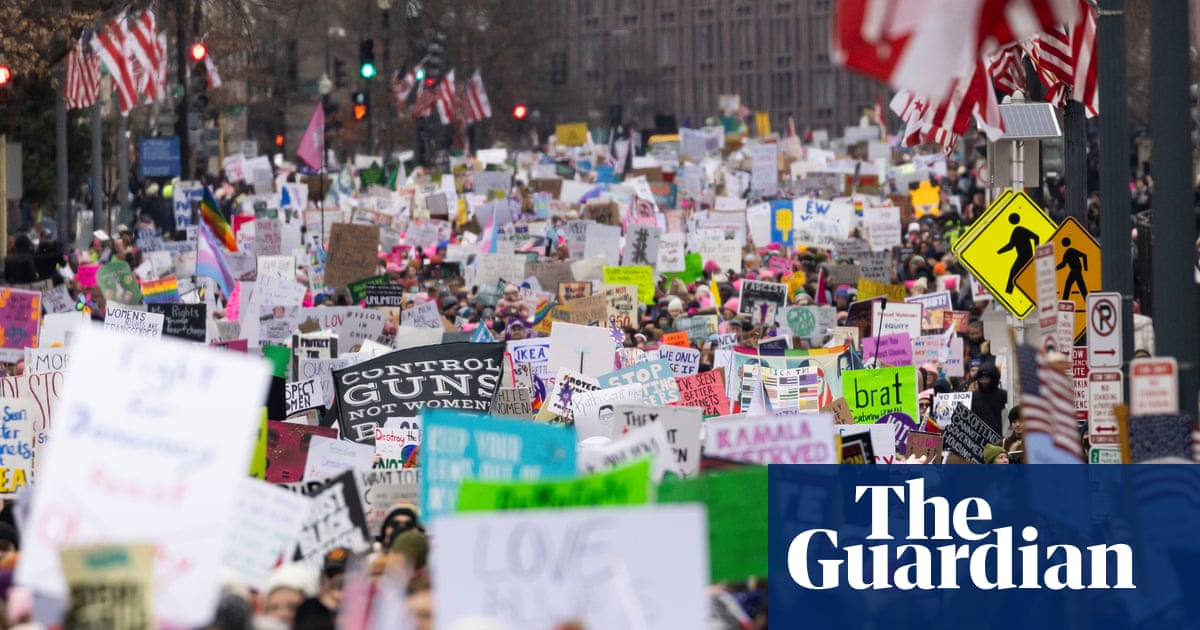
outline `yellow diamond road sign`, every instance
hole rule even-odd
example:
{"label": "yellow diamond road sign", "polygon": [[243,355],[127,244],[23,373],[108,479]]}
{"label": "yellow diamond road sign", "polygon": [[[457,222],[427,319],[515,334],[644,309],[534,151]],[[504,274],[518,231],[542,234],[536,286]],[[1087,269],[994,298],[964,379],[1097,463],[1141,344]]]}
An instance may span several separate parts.
{"label": "yellow diamond road sign", "polygon": [[[1062,299],[1075,302],[1074,340],[1080,344],[1086,331],[1087,294],[1101,290],[1101,256],[1100,245],[1081,223],[1073,217],[1068,217],[1056,230],[1050,239],[1055,243],[1056,271],[1056,292]],[[1029,265],[1018,277],[1017,284],[1020,289],[1036,298],[1037,293],[1035,265]]]}
{"label": "yellow diamond road sign", "polygon": [[1036,247],[1051,239],[1058,227],[1024,191],[1016,192],[1009,190],[993,201],[985,211],[953,244],[952,250],[964,267],[970,271],[974,278],[986,287],[996,301],[1017,317],[1024,318],[1032,312],[1036,305],[1036,296],[1028,293],[1017,284],[1018,277],[1025,266],[1033,261]]}

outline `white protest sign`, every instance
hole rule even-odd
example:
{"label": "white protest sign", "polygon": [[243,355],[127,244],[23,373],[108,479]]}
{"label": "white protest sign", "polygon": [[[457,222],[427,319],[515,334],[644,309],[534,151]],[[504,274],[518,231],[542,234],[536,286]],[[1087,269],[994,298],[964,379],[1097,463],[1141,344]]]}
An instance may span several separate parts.
{"label": "white protest sign", "polygon": [[[430,568],[440,582],[454,587],[434,590],[439,628],[456,628],[469,619],[482,617],[502,628],[543,629],[558,627],[564,620],[577,620],[586,628],[639,628],[645,630],[700,629],[707,626],[709,568],[707,527],[703,508],[694,504],[636,508],[609,507],[588,509],[542,510],[450,515],[438,519],[431,534],[439,543],[434,547]],[[540,549],[524,556],[513,553],[517,549]],[[656,612],[649,616],[647,605]]]}
{"label": "white protest sign", "polygon": [[247,477],[240,480],[232,530],[223,549],[222,564],[237,573],[250,588],[260,590],[264,587],[280,556],[296,536],[309,512],[311,499],[301,494],[292,492],[255,478]]}
{"label": "white protest sign", "polygon": [[386,313],[380,310],[358,308],[346,314],[341,327],[337,329],[336,334],[347,351],[352,351],[354,347],[364,342],[377,340],[382,334],[387,317]]}
{"label": "white protest sign", "polygon": [[877,252],[888,251],[894,246],[901,245],[902,236],[901,227],[900,208],[896,206],[872,207],[863,207],[863,219],[865,235],[872,250]]}
{"label": "white protest sign", "polygon": [[705,450],[707,454],[746,462],[766,464],[779,463],[806,463],[837,464],[841,457],[834,449],[833,429],[834,425],[833,414],[821,412],[782,416],[750,417],[739,415],[714,418],[706,421]]}
{"label": "white protest sign", "polygon": [[0,400],[0,496],[16,496],[18,492],[32,481],[35,443],[37,439],[34,428],[34,419],[38,414],[38,403],[33,397],[20,397]]}
{"label": "white protest sign", "polygon": [[577,468],[582,473],[591,473],[627,465],[641,458],[650,458],[652,462],[652,478],[656,483],[661,481],[666,472],[671,472],[681,476],[681,467],[674,463],[674,458],[664,425],[651,423],[628,431],[609,443],[605,444],[581,444],[577,456]]}
{"label": "white protest sign", "polygon": [[[220,553],[233,527],[239,484],[244,477],[258,431],[271,372],[267,362],[170,339],[149,341],[100,329],[89,329],[74,341],[73,365],[89,378],[70,381],[55,412],[56,422],[38,463],[38,487],[16,577],[17,583],[60,600],[67,596],[57,549],[120,540],[138,540],[156,544],[156,613],[160,621],[188,628],[209,624],[220,594]],[[129,382],[139,382],[138,395],[130,395]]]}
{"label": "white protest sign", "polygon": [[442,328],[442,318],[438,307],[438,303],[434,301],[428,301],[401,311],[401,325],[418,328]]}
{"label": "white protest sign", "polygon": [[881,300],[872,303],[872,334],[876,336],[905,333],[911,338],[921,337],[922,325],[923,305],[919,303],[891,302],[886,303]]}
{"label": "white protest sign", "polygon": [[896,425],[888,423],[889,424],[865,424],[837,425],[837,429],[841,435],[854,435],[869,432],[875,463],[880,464],[891,464],[895,460],[896,452]]}
{"label": "white protest sign", "polygon": [[164,315],[160,313],[151,313],[110,304],[107,305],[103,329],[134,335],[157,338],[161,338],[165,319]]}
{"label": "white protest sign", "polygon": [[25,374],[40,374],[52,372],[64,372],[70,370],[70,358],[71,350],[66,347],[34,348],[25,348]]}
{"label": "white protest sign", "polygon": [[694,348],[666,345],[661,345],[658,350],[658,358],[666,360],[669,364],[674,376],[686,376],[698,373],[700,360],[700,351]]}
{"label": "white protest sign", "polygon": [[285,383],[285,395],[286,415],[290,416],[323,406],[323,402],[325,398],[324,393],[321,388],[321,379],[315,376],[308,379]]}
{"label": "white protest sign", "polygon": [[294,377],[301,381],[315,378],[318,382],[317,388],[322,394],[320,401],[321,405],[327,407],[332,406],[335,390],[332,375],[332,370],[344,368],[352,364],[350,359],[340,357],[329,359],[316,359],[300,358],[298,362],[298,374]]}
{"label": "white protest sign", "polygon": [[571,401],[572,417],[575,423],[576,437],[579,441],[592,437],[611,437],[613,433],[614,408],[620,403],[640,403],[642,399],[642,388],[640,384],[628,384],[592,391],[578,392],[573,395]]}
{"label": "white protest sign", "polygon": [[414,447],[419,447],[421,440],[421,432],[418,418],[397,418],[388,421],[399,420],[411,421],[417,419],[416,427],[401,428],[397,427],[377,427],[375,433],[375,454],[380,459],[381,468],[403,468],[409,451]]}
{"label": "white protest sign", "polygon": [[43,291],[41,303],[47,313],[64,313],[74,311],[75,307],[75,303],[71,298],[65,284],[59,285],[48,291]]}
{"label": "white protest sign", "polygon": [[627,431],[652,423],[663,424],[672,452],[673,463],[684,476],[694,476],[700,473],[702,409],[698,407],[673,407],[619,404],[614,408],[614,436],[622,435]]}
{"label": "white protest sign", "polygon": [[366,470],[372,467],[376,449],[371,445],[313,435],[310,443],[303,477],[305,481],[319,480],[334,476],[347,470]]}

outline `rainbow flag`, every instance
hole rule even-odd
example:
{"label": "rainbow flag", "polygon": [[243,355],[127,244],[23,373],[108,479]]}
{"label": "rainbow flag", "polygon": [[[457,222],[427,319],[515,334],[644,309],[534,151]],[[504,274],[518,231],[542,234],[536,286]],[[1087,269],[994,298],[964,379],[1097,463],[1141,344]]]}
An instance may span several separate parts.
{"label": "rainbow flag", "polygon": [[218,205],[210,190],[206,187],[203,192],[200,206],[200,210],[203,222],[208,225],[213,235],[228,251],[237,253],[238,249],[237,242],[233,230],[222,214]]}
{"label": "rainbow flag", "polygon": [[177,302],[180,300],[177,279],[174,275],[160,279],[146,282],[142,284],[143,299],[144,303],[166,303]]}

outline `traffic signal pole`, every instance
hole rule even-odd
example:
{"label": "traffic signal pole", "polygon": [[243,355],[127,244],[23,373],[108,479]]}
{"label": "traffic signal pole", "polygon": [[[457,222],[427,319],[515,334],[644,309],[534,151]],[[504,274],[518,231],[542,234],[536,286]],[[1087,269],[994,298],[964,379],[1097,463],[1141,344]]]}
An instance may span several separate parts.
{"label": "traffic signal pole", "polygon": [[180,140],[181,180],[191,180],[193,173],[191,166],[191,154],[188,121],[188,105],[190,101],[189,88],[187,78],[187,47],[185,34],[184,17],[186,13],[188,0],[178,0],[175,4],[176,47],[177,67],[177,80],[183,95],[177,104],[176,134]]}

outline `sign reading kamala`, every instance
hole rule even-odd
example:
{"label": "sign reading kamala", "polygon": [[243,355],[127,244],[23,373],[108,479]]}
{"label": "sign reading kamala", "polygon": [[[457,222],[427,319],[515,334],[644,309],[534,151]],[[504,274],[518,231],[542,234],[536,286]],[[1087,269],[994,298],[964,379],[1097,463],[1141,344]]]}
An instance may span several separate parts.
{"label": "sign reading kamala", "polygon": [[373,443],[376,427],[383,426],[389,417],[413,417],[426,408],[445,408],[486,413],[499,384],[505,344],[460,342],[400,350],[333,372],[340,427],[344,438],[361,443]]}
{"label": "sign reading kamala", "polygon": [[[937,466],[770,466],[768,473],[770,615],[787,626],[858,628],[876,627],[875,615],[854,615],[846,611],[923,610],[936,604],[937,627],[977,627],[982,619],[997,613],[1007,628],[1100,628],[1183,627],[1181,614],[1200,585],[1200,565],[1177,561],[1181,552],[1190,558],[1198,548],[1185,524],[1200,518],[1200,505],[1175,489],[1200,485],[1200,469],[1183,466],[1045,466],[957,466],[950,475]],[[929,628],[931,617],[920,614],[889,616],[888,628]],[[818,500],[805,489],[825,487]]]}

